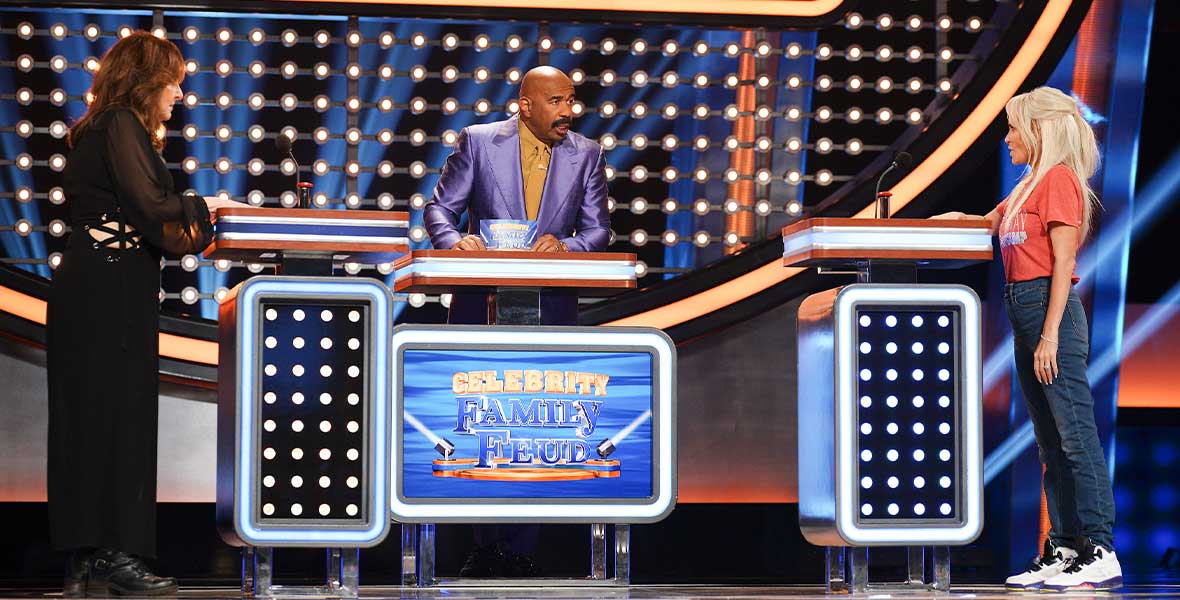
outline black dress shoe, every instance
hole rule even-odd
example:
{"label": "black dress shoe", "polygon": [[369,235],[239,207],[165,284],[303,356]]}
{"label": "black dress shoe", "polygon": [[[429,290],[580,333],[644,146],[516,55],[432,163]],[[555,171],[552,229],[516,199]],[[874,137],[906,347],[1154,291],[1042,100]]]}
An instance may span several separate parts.
{"label": "black dress shoe", "polygon": [[99,550],[93,556],[90,568],[87,589],[87,596],[154,596],[174,594],[179,590],[176,580],[170,577],[161,577],[153,574],[140,558],[122,552],[107,550]]}
{"label": "black dress shoe", "polygon": [[79,549],[72,552],[66,563],[66,571],[63,586],[63,597],[72,598],[86,597],[86,591],[92,559],[93,549]]}

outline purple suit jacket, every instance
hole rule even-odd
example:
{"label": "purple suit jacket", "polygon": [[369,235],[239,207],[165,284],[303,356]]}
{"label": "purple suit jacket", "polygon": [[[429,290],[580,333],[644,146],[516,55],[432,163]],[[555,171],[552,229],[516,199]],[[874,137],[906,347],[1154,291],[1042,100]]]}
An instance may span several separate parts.
{"label": "purple suit jacket", "polygon": [[[481,219],[526,219],[522,182],[518,116],[504,121],[470,126],[461,131],[452,154],[448,157],[431,199],[424,208],[424,221],[435,249],[449,249],[465,235],[458,230],[459,217],[468,210],[468,233],[478,234]],[[553,145],[550,164],[537,217],[538,235],[553,234],[572,251],[604,251],[609,243],[610,232],[604,152],[600,145],[571,131],[565,139]],[[548,294],[542,300],[542,322],[548,324],[576,324],[576,296],[568,294]],[[486,323],[486,297],[480,294],[456,294],[452,302],[450,323]]]}

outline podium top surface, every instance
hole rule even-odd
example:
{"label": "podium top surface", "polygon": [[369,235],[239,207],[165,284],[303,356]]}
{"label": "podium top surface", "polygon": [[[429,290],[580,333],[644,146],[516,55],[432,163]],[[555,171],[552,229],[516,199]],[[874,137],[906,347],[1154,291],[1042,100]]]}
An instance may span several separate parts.
{"label": "podium top surface", "polygon": [[351,256],[370,253],[383,254],[403,254],[409,250],[409,214],[403,211],[301,209],[236,207],[218,209],[213,241],[205,253],[208,257],[247,260],[275,258],[282,252],[296,252]]}
{"label": "podium top surface", "polygon": [[511,287],[524,288],[558,288],[575,291],[585,296],[636,288],[635,255],[627,253],[586,252],[478,251],[444,250],[415,250],[395,261],[394,292],[442,293]]}
{"label": "podium top surface", "polygon": [[915,264],[923,268],[955,268],[993,259],[990,223],[984,219],[953,220],[822,218],[802,219],[783,228],[784,266],[797,267],[855,268],[866,261],[892,261]]}

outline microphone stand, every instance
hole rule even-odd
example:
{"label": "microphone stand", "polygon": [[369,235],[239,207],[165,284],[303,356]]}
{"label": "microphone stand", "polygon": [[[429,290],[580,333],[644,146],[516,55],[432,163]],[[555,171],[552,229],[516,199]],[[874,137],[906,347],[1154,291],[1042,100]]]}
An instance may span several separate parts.
{"label": "microphone stand", "polygon": [[889,207],[889,203],[892,193],[887,190],[882,192],[881,188],[884,178],[893,170],[899,166],[896,161],[892,161],[890,165],[881,175],[877,180],[875,193],[876,201],[876,218],[881,219],[886,219],[890,217]]}

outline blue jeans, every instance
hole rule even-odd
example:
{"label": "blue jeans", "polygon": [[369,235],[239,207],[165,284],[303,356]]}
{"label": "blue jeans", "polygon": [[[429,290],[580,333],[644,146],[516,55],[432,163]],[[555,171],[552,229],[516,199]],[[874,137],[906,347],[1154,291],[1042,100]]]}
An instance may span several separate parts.
{"label": "blue jeans", "polygon": [[1109,474],[1094,419],[1094,403],[1087,377],[1087,362],[1089,350],[1087,317],[1076,293],[1071,287],[1058,334],[1057,360],[1059,375],[1050,386],[1037,382],[1033,368],[1034,352],[1040,340],[1049,300],[1049,278],[1027,281],[1007,284],[1004,289],[1005,307],[1013,328],[1016,371],[1034,429],[1040,458],[1045,468],[1043,483],[1051,525],[1050,538],[1063,546],[1074,547],[1077,536],[1089,537],[1096,544],[1112,550],[1115,508]]}

